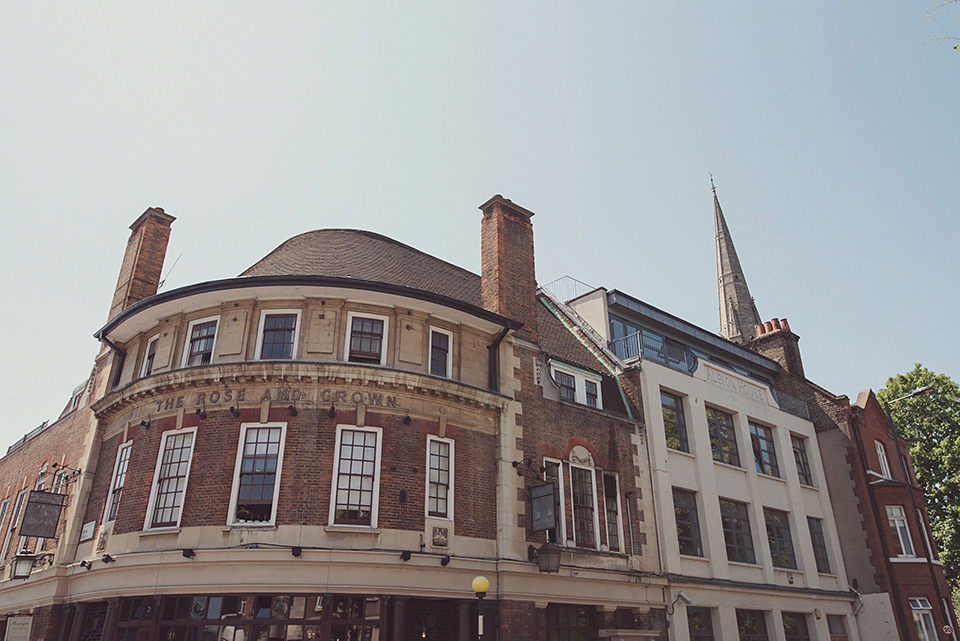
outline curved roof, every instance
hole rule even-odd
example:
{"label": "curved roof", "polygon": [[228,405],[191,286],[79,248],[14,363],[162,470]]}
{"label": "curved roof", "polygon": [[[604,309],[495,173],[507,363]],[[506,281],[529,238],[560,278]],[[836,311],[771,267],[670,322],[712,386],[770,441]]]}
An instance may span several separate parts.
{"label": "curved roof", "polygon": [[327,229],[308,232],[290,238],[241,274],[239,278],[262,276],[319,276],[385,283],[431,292],[482,307],[480,276],[382,235],[366,231],[345,229]]}

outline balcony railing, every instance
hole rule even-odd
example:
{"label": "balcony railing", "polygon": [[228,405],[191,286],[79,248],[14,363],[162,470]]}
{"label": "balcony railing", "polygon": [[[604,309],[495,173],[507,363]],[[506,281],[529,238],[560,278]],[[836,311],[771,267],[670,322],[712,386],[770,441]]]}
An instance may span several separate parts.
{"label": "balcony railing", "polygon": [[569,276],[563,276],[551,282],[541,286],[541,289],[545,290],[551,294],[557,300],[564,303],[579,297],[596,289],[595,287]]}
{"label": "balcony railing", "polygon": [[698,358],[694,353],[682,345],[669,339],[647,331],[634,333],[609,343],[609,347],[620,360],[626,362],[638,359],[645,359],[653,361],[684,373],[691,374],[698,368]]}

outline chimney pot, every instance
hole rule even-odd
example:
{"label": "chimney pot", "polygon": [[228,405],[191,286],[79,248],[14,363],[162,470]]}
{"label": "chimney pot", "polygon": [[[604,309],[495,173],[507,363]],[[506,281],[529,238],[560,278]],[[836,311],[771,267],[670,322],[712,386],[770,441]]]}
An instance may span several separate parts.
{"label": "chimney pot", "polygon": [[782,318],[784,319],[781,319],[781,326],[783,331],[785,332],[789,332],[791,331],[788,323],[786,318]]}
{"label": "chimney pot", "polygon": [[780,330],[781,328],[781,324],[779,320],[780,319],[775,318],[771,320],[773,324],[775,329]]}
{"label": "chimney pot", "polygon": [[772,332],[773,330],[773,324],[771,321],[767,321],[763,324],[765,325],[766,332]]}

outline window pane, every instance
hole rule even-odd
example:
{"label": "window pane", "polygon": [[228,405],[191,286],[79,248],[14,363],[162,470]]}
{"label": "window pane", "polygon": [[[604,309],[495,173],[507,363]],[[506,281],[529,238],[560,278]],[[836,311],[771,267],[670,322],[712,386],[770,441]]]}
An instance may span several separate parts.
{"label": "window pane", "polygon": [[295,338],[297,314],[269,314],[264,317],[264,321],[261,352],[260,359],[293,359],[293,349]]}
{"label": "window pane", "polygon": [[673,494],[676,524],[680,553],[695,556],[703,556],[696,500],[696,495],[692,492],[673,487]]}
{"label": "window pane", "polygon": [[352,430],[344,429],[341,433],[340,462],[337,483],[338,491],[335,498],[335,523],[348,524],[370,525],[372,521],[373,491],[377,466],[376,433],[362,430]]}
{"label": "window pane", "polygon": [[707,406],[706,410],[712,450],[714,460],[736,466],[741,466],[732,415]]}
{"label": "window pane", "polygon": [[772,431],[771,429],[765,426],[750,423],[751,441],[755,458],[756,472],[764,474],[779,477],[779,471]]}
{"label": "window pane", "polygon": [[666,392],[661,392],[661,403],[667,447],[689,453],[689,448],[682,398]]}
{"label": "window pane", "polygon": [[571,467],[572,494],[573,498],[575,543],[579,546],[596,547],[596,542],[594,524],[595,497],[593,483],[593,470]]}
{"label": "window pane", "polygon": [[746,504],[725,499],[720,499],[721,520],[724,533],[726,552],[729,561],[749,563],[755,563],[755,555]]}
{"label": "window pane", "polygon": [[789,524],[788,513],[770,508],[764,508],[765,523],[772,560],[774,566],[792,569],[797,567]]}

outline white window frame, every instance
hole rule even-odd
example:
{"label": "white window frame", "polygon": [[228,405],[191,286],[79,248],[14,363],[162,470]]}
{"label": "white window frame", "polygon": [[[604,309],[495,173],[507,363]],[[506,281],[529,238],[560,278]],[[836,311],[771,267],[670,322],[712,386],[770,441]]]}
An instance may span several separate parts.
{"label": "white window frame", "polygon": [[[9,507],[10,497],[8,496],[3,499],[0,503],[0,525],[1,527],[6,515]],[[0,567],[3,567],[5,564],[6,550],[6,545],[3,545],[4,548],[0,554]]]}
{"label": "white window frame", "polygon": [[[216,354],[216,343],[220,329],[220,315],[197,319],[189,322],[186,333],[181,362],[181,367],[189,367],[188,362],[190,358],[190,350],[192,329],[195,325],[207,323],[213,321],[217,323],[214,333],[213,343],[211,347],[211,366],[214,362]],[[197,367],[203,366],[199,364]]]}
{"label": "white window frame", "polygon": [[[275,525],[280,488],[287,422],[272,422],[270,423],[242,423],[239,436],[229,507],[228,525],[248,527],[269,527]],[[274,490],[271,509],[271,518],[267,521],[250,521],[238,520],[236,515],[239,493],[240,477],[247,432],[251,429],[273,429],[280,428],[280,439],[274,485]]]}
{"label": "white window frame", "polygon": [[[167,530],[179,528],[182,517],[186,494],[189,484],[189,478],[192,467],[192,457],[196,447],[197,431],[195,427],[170,430],[166,431],[162,435],[152,480],[150,493],[143,527],[143,531],[154,530]],[[158,481],[167,439],[192,432],[193,436],[190,448],[189,462],[184,480],[183,494],[175,525],[157,526],[151,526],[158,491]]]}
{"label": "white window frame", "polygon": [[0,568],[6,564],[6,559],[14,534],[17,525],[23,509],[23,505],[25,501],[28,490],[25,488],[19,491],[14,502],[14,507],[11,513],[11,519],[3,543],[2,548],[0,548]]}
{"label": "white window frame", "polygon": [[936,627],[933,616],[933,609],[931,604],[927,598],[923,597],[911,597],[908,599],[911,609],[913,618],[917,628],[918,635],[921,641],[937,641],[937,634]]}
{"label": "white window frame", "polygon": [[453,332],[435,327],[430,327],[428,349],[428,368],[427,373],[436,376],[432,371],[433,358],[432,357],[432,350],[433,334],[441,334],[447,336],[448,340],[448,347],[445,366],[446,368],[446,374],[443,378],[452,379],[453,354],[454,348],[454,341]]}
{"label": "white window frame", "polygon": [[[296,360],[298,352],[299,336],[301,325],[301,310],[297,309],[263,309],[260,314],[255,352],[255,360],[277,361]],[[277,358],[263,359],[261,355],[265,328],[265,321],[267,315],[295,315],[296,318],[294,330],[292,351],[290,359]]]}
{"label": "white window frame", "polygon": [[[428,434],[426,444],[426,460],[425,469],[427,470],[425,486],[425,498],[424,513],[426,518],[431,519],[436,519],[453,520],[454,513],[454,499],[455,493],[454,489],[455,475],[455,443],[452,439],[444,438]],[[431,469],[430,464],[430,443],[434,441],[449,444],[449,458],[447,507],[445,516],[430,515],[429,504],[430,476]]]}
{"label": "white window frame", "polygon": [[[383,321],[383,333],[381,341],[381,349],[379,365],[385,367],[387,360],[387,354],[389,347],[389,336],[390,318],[387,316],[369,313],[347,311],[346,334],[343,361],[350,364],[350,344],[351,340],[353,319],[357,317]],[[362,365],[367,363],[354,363]]]}
{"label": "white window frame", "polygon": [[[141,365],[140,378],[151,375],[155,369],[157,363],[153,362],[149,372],[147,371],[148,359],[151,346],[157,346],[158,348],[160,335],[161,334],[157,334],[146,341],[143,356],[143,361]],[[188,345],[189,343],[189,332],[188,334]]]}
{"label": "white window frame", "polygon": [[885,479],[892,479],[891,471],[887,457],[884,444],[877,440],[875,440],[875,447],[879,461],[880,475]]}
{"label": "white window frame", "polygon": [[[565,493],[564,470],[564,461],[559,459],[544,457],[543,460],[544,469],[548,463],[557,464],[558,474],[557,480],[559,495],[557,498],[558,504],[558,512],[557,516],[558,524],[556,535],[558,540],[553,542],[559,545],[566,545],[567,538],[566,531]],[[546,469],[543,473],[543,480],[546,481]]]}
{"label": "white window frame", "polygon": [[[554,385],[558,385],[556,381],[556,372],[559,371],[573,377],[575,382],[575,403],[599,410],[603,410],[601,387],[602,378],[599,376],[574,367],[551,360],[549,363],[550,367],[551,380],[553,381]],[[597,406],[594,408],[587,404],[586,386],[584,381],[590,381],[595,383],[597,387]]]}
{"label": "white window frame", "polygon": [[[110,489],[107,498],[102,519],[104,523],[115,521],[115,517],[110,519],[110,511],[116,490],[117,475],[122,458],[125,451],[132,453],[132,449],[133,440],[131,439],[121,444],[118,448],[114,466],[112,474],[110,478]],[[127,474],[129,471],[129,456],[124,472],[124,486]],[[123,486],[121,486],[121,501],[122,499],[122,492]]]}
{"label": "white window frame", "polygon": [[[617,523],[614,524],[617,532],[618,548],[615,552],[625,553],[623,526],[623,507],[621,489],[620,485],[619,474],[614,472],[602,472],[600,476],[602,480],[609,476],[614,479],[617,504]],[[606,488],[604,483],[602,488],[603,492],[603,503],[604,521],[606,526],[607,538],[606,544],[610,550],[609,542],[611,525],[607,519],[606,496],[605,492]]]}
{"label": "white window frame", "polygon": [[[351,529],[376,529],[378,525],[378,520],[382,456],[382,428],[376,427],[364,427],[342,424],[337,426],[334,463],[332,477],[328,522],[329,527]],[[372,432],[376,434],[376,458],[374,468],[374,477],[370,525],[343,523],[336,523],[337,489],[339,475],[341,448],[341,438],[344,430]]]}
{"label": "white window frame", "polygon": [[[574,533],[574,543],[578,548],[591,549],[599,549],[600,545],[599,528],[599,518],[597,500],[597,491],[596,468],[580,465],[574,465],[571,463],[570,481],[571,501]],[[580,469],[589,472],[591,483],[591,498],[593,505],[593,522],[594,546],[585,545],[581,545],[576,539],[576,504],[574,503],[573,480],[573,469]]]}
{"label": "white window frame", "polygon": [[[900,546],[903,551],[896,556],[899,558],[912,558],[917,557],[915,547],[909,529],[909,524],[906,518],[903,506],[895,505],[887,505],[886,510],[889,524],[895,537],[899,540]],[[910,553],[907,552],[907,545],[904,545],[905,540],[909,547]]]}

